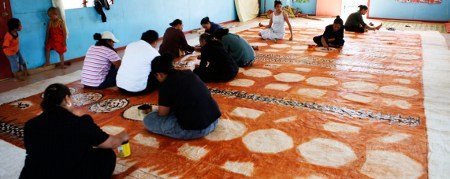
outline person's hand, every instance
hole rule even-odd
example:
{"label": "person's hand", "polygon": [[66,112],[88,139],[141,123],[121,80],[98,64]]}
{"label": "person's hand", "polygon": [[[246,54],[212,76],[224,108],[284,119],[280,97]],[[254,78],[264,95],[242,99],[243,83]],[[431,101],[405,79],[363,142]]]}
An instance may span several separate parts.
{"label": "person's hand", "polygon": [[323,47],[327,49],[328,50],[330,50],[330,48],[328,44],[323,44]]}
{"label": "person's hand", "polygon": [[122,141],[123,142],[130,140],[129,139],[129,135],[124,131],[122,132],[118,134],[117,133],[117,137],[119,137]]}
{"label": "person's hand", "polygon": [[196,58],[200,60],[201,59],[201,55],[200,55]]}

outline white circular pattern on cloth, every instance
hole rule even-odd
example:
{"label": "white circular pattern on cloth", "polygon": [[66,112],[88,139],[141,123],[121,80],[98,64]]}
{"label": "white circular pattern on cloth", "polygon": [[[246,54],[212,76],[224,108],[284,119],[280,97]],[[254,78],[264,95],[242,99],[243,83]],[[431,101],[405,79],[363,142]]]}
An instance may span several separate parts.
{"label": "white circular pattern on cloth", "polygon": [[273,44],[275,45],[270,45],[270,47],[279,49],[286,48],[287,48],[291,47],[291,45],[285,44]]}
{"label": "white circular pattern on cloth", "polygon": [[238,162],[228,161],[220,168],[222,168],[233,173],[241,174],[246,176],[249,177],[252,175],[254,168],[254,163],[250,162]]}
{"label": "white circular pattern on cloth", "polygon": [[10,105],[18,108],[22,110],[30,108],[32,105],[33,107],[33,103],[30,101],[19,101],[11,103],[10,104]]}
{"label": "white circular pattern on cloth", "polygon": [[247,130],[247,127],[242,123],[241,122],[227,119],[220,119],[218,123],[217,128],[211,133],[204,137],[208,140],[213,141],[227,141],[235,139],[240,137],[244,135],[244,134]]}
{"label": "white circular pattern on cloth", "polygon": [[127,99],[107,99],[93,105],[89,108],[89,111],[99,113],[107,113],[115,111],[119,109],[121,109],[127,106],[129,102],[128,101]]}
{"label": "white circular pattern on cloth", "polygon": [[255,83],[255,81],[247,79],[236,79],[232,81],[227,84],[231,86],[244,87],[249,87],[254,85]]}
{"label": "white circular pattern on cloth", "polygon": [[292,49],[297,50],[307,50],[308,48],[308,46],[304,45],[300,46],[292,46]]}
{"label": "white circular pattern on cloth", "polygon": [[366,160],[361,169],[360,172],[372,178],[418,178],[424,174],[424,169],[422,165],[416,161],[405,155],[401,153],[395,152],[386,151],[378,150],[370,150],[366,152]]}
{"label": "white circular pattern on cloth", "polygon": [[273,154],[285,151],[289,149],[293,148],[293,139],[284,132],[276,129],[267,129],[263,130],[258,130],[250,133],[245,136],[242,140],[245,145],[249,150],[253,152],[260,153]]}
{"label": "white circular pattern on cloth", "polygon": [[421,57],[416,55],[402,54],[398,54],[394,56],[394,58],[402,60],[417,60]]}
{"label": "white circular pattern on cloth", "polygon": [[384,86],[380,88],[380,90],[382,93],[394,95],[404,97],[411,97],[419,94],[419,92],[413,89],[401,86],[389,85],[391,86]]}
{"label": "white circular pattern on cloth", "polygon": [[360,129],[360,127],[358,127],[346,124],[341,123],[329,122],[323,125],[323,126],[326,131],[334,132],[339,133],[359,133]]}
{"label": "white circular pattern on cloth", "polygon": [[81,93],[73,95],[71,97],[73,105],[78,107],[91,104],[96,102],[99,100],[103,97],[103,95],[99,93],[89,92],[87,93]]}
{"label": "white circular pattern on cloth", "polygon": [[326,94],[327,92],[324,90],[309,88],[302,88],[297,91],[297,94],[311,98],[320,98]]}
{"label": "white circular pattern on cloth", "polygon": [[277,81],[286,82],[299,82],[304,80],[306,78],[303,76],[298,74],[288,73],[281,73],[279,74],[278,74],[274,76]]}
{"label": "white circular pattern on cloth", "polygon": [[116,126],[108,125],[104,126],[100,128],[105,132],[110,135],[116,135],[124,131],[125,129],[126,128]]}
{"label": "white circular pattern on cloth", "polygon": [[247,76],[259,78],[263,78],[267,77],[272,76],[272,72],[268,70],[264,69],[259,69],[254,68],[247,70],[242,73]]}
{"label": "white circular pattern on cloth", "polygon": [[345,99],[356,102],[363,103],[369,103],[373,101],[372,97],[368,97],[356,94],[351,93],[347,93],[345,94],[341,94],[341,98],[342,97]]}
{"label": "white circular pattern on cloth", "polygon": [[185,157],[190,160],[195,161],[199,161],[205,156],[209,153],[209,150],[204,148],[205,147],[193,146],[192,146],[187,143],[184,144],[184,145],[179,148],[178,149],[178,155],[184,156]]}
{"label": "white circular pattern on cloth", "polygon": [[353,77],[362,78],[375,78],[375,76],[370,74],[357,74],[352,76],[355,76]]}
{"label": "white circular pattern on cloth", "polygon": [[411,135],[403,133],[393,133],[395,134],[391,134],[391,135],[379,138],[378,137],[378,141],[385,143],[389,143],[387,144],[393,143],[397,143],[406,139],[410,138],[411,136]]}
{"label": "white circular pattern on cloth", "polygon": [[412,106],[413,105],[408,102],[404,100],[396,100],[388,99],[384,99],[383,102],[388,106],[395,106],[402,109],[410,109]]}
{"label": "white circular pattern on cloth", "polygon": [[303,158],[305,158],[307,162],[316,165],[335,168],[338,168],[354,161],[358,158],[352,149],[352,148],[345,144],[335,140],[322,138],[317,138],[305,143],[304,143],[297,147],[297,149]]}
{"label": "white circular pattern on cloth", "polygon": [[266,64],[265,63],[264,68],[275,69],[279,68],[283,65],[279,64]]}
{"label": "white circular pattern on cloth", "polygon": [[352,82],[346,82],[342,84],[344,88],[349,89],[353,91],[364,92],[372,92],[376,91],[379,87],[378,85],[372,83],[360,81],[354,81]]}
{"label": "white circular pattern on cloth", "polygon": [[252,43],[248,43],[252,46],[259,46],[263,47],[264,46],[268,46],[268,44],[266,43],[261,43],[256,42]]}
{"label": "white circular pattern on cloth", "polygon": [[309,68],[295,68],[295,71],[303,72],[307,72],[305,73],[310,72],[311,72],[311,69]]}
{"label": "white circular pattern on cloth", "polygon": [[289,54],[303,54],[306,52],[302,51],[296,51],[292,50],[287,52]]}
{"label": "white circular pattern on cloth", "polygon": [[272,83],[267,85],[266,84],[265,89],[275,90],[282,91],[286,91],[290,89],[292,87],[286,84],[285,84]]}
{"label": "white circular pattern on cloth", "polygon": [[269,49],[265,50],[265,52],[280,52],[280,50],[272,49]]}
{"label": "white circular pattern on cloth", "polygon": [[333,86],[338,84],[338,80],[337,82],[335,79],[324,77],[310,77],[312,78],[308,78],[306,81],[308,84],[316,86]]}
{"label": "white circular pattern on cloth", "polygon": [[394,83],[395,82],[402,84],[411,84],[411,80],[405,79],[394,79]]}
{"label": "white circular pattern on cloth", "polygon": [[[141,116],[139,113],[138,107],[144,104],[138,104],[140,105],[135,105],[131,107],[124,111],[123,116],[126,119],[139,121],[143,121],[143,120],[145,116]],[[157,106],[152,104],[148,104],[152,106],[152,111],[155,111]]]}

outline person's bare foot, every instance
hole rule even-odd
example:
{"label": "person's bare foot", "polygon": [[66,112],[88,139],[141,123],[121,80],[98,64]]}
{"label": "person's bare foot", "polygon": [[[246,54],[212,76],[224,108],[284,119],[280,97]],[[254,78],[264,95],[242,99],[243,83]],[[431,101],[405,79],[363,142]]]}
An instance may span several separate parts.
{"label": "person's bare foot", "polygon": [[259,23],[259,27],[263,27],[265,26],[261,23]]}
{"label": "person's bare foot", "polygon": [[383,24],[381,23],[380,25],[376,27],[377,30],[381,30],[379,29],[381,28]]}
{"label": "person's bare foot", "polygon": [[252,46],[253,50],[258,51],[259,50],[259,46]]}

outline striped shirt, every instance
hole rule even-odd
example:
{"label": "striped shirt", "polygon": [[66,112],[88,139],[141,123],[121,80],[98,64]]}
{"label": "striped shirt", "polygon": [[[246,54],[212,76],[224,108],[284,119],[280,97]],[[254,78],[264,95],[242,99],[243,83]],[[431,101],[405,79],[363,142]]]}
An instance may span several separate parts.
{"label": "striped shirt", "polygon": [[83,65],[81,77],[81,84],[92,87],[98,87],[105,79],[108,73],[113,62],[117,61],[121,59],[117,53],[111,49],[103,46],[91,46],[86,54]]}

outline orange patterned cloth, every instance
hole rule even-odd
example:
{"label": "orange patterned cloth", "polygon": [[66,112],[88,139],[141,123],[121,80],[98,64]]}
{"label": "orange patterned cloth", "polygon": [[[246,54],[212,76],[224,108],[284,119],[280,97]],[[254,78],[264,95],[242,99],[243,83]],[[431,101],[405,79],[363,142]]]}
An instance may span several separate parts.
{"label": "orange patterned cloth", "polygon": [[54,25],[56,26],[49,25],[48,30],[48,35],[49,35],[48,39],[46,43],[46,50],[54,50],[61,54],[65,53],[67,51],[66,42],[66,38],[65,33],[63,28],[65,27],[63,25],[62,22],[58,25]]}
{"label": "orange patterned cloth", "polygon": [[[245,177],[264,178],[305,178],[312,177],[335,178],[428,178],[428,145],[423,100],[421,39],[419,35],[388,32],[381,32],[362,34],[346,33],[346,44],[342,50],[329,51],[321,48],[309,47],[313,37],[321,33],[321,29],[295,29],[294,41],[262,41],[257,35],[259,27],[239,33],[253,45],[260,46],[255,63],[252,67],[241,69],[236,79],[227,83],[208,84],[213,97],[218,103],[223,114],[216,130],[205,138],[189,141],[176,140],[146,132],[136,113],[136,106],[146,103],[157,103],[157,92],[141,97],[124,96],[116,89],[97,90],[83,89],[79,81],[68,85],[72,90],[76,114],[90,114],[106,132],[113,134],[125,130],[130,134],[132,156],[118,159],[114,178],[123,178],[127,176],[138,178],[160,177],[201,178],[241,178]],[[2,132],[0,138],[22,147],[21,135],[23,123],[40,113],[39,103],[42,99],[40,94],[0,106],[0,124]]]}

